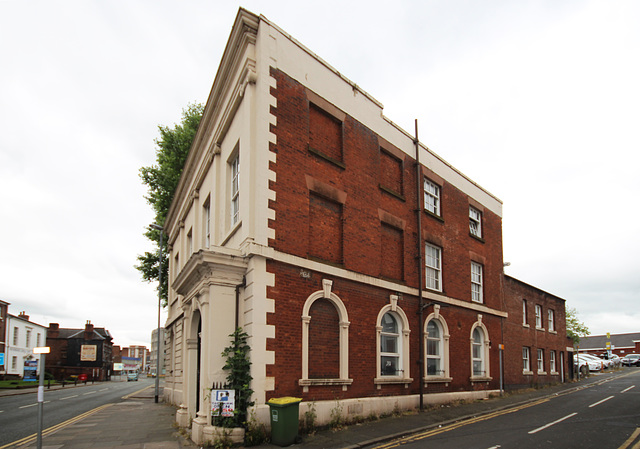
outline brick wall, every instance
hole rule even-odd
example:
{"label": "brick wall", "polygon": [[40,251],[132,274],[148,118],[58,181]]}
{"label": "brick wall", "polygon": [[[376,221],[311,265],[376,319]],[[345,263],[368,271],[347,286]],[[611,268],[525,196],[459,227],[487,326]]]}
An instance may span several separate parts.
{"label": "brick wall", "polygon": [[[276,194],[276,200],[269,203],[276,216],[269,224],[276,237],[268,243],[278,251],[339,266],[355,273],[392,280],[402,286],[418,287],[418,274],[424,275],[424,270],[417,266],[416,176],[415,161],[399,150],[391,148],[371,130],[306,91],[305,87],[278,70],[271,69],[277,85],[270,92],[277,98],[277,107],[271,111],[277,118],[271,129],[277,137],[277,144],[270,147],[277,155],[277,162],[270,165],[278,180],[269,186]],[[417,299],[405,294],[398,304],[409,318],[410,338],[410,375],[413,381],[407,388],[402,384],[376,386],[376,322],[378,314],[395,291],[315,272],[301,276],[300,268],[271,260],[267,270],[274,275],[275,285],[267,290],[267,296],[275,301],[275,312],[268,316],[268,324],[275,325],[275,338],[267,341],[267,349],[275,351],[275,364],[267,366],[267,376],[275,377],[275,389],[268,397],[291,395],[313,400],[417,393],[419,389],[418,369],[420,328]],[[484,304],[501,311],[502,235],[500,218],[424,167],[424,174],[441,187],[442,213],[438,218],[423,211],[423,239],[442,248],[442,294],[471,303],[471,260],[482,264]],[[334,282],[332,291],[343,301],[349,316],[349,377],[354,381],[344,392],[340,386],[310,386],[306,394],[298,384],[302,374],[302,309],[307,297],[322,289],[322,281],[327,277]],[[500,340],[500,318],[485,312],[482,321],[489,331],[491,382],[471,383],[470,338],[472,325],[478,320],[478,311],[448,305],[440,311],[450,330],[451,382],[426,385],[426,393],[498,388],[498,344]],[[309,377],[334,378],[338,377],[337,314],[330,301],[316,302],[311,312]],[[469,207],[471,203],[482,212],[483,238],[473,238],[469,232]]]}
{"label": "brick wall", "polygon": [[[566,338],[565,313],[565,304],[564,300],[511,277],[505,275],[504,279],[505,295],[505,302],[509,317],[505,322],[504,328],[505,342],[505,384],[511,388],[549,384],[562,381],[560,374],[551,374],[549,367],[549,355],[552,350],[556,352],[557,372],[568,376],[568,371],[566,347],[571,346],[571,342]],[[523,374],[523,361],[522,350],[524,346],[530,348],[530,356],[531,374]],[[544,349],[544,370],[547,374],[539,374],[537,368],[537,349]],[[536,329],[535,310],[536,304],[542,307],[542,329]],[[548,310],[553,310],[554,316],[555,330],[550,331],[548,327]],[[527,325],[523,324],[523,299],[527,302]],[[561,353],[564,360],[564,372],[560,368]]]}

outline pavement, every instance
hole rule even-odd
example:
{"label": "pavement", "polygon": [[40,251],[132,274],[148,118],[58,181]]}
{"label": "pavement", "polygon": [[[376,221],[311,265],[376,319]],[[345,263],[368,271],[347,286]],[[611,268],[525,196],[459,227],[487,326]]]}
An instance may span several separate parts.
{"label": "pavement", "polygon": [[[112,448],[131,449],[194,449],[198,447],[188,439],[188,433],[175,426],[175,406],[154,402],[154,388],[147,388],[118,403],[107,404],[43,432],[43,449],[108,449]],[[470,402],[432,406],[420,413],[414,412],[346,426],[340,430],[323,429],[302,437],[300,442],[289,447],[295,448],[316,449],[332,448],[349,449],[362,448],[430,429],[550,397],[567,394],[575,390],[589,387],[636,371],[627,368],[620,370],[592,375],[577,382],[573,382],[537,389],[532,389],[515,393],[506,393],[500,397]],[[22,440],[0,448],[5,449],[30,449],[36,447],[35,436],[29,440]],[[255,446],[264,449],[280,447],[270,444]]]}

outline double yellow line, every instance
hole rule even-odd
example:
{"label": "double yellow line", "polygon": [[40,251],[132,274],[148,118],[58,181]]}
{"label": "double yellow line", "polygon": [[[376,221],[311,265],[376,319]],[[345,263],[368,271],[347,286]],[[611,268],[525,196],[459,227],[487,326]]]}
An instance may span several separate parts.
{"label": "double yellow line", "polygon": [[403,444],[416,441],[449,431],[457,429],[461,427],[511,413],[519,411],[523,409],[541,404],[550,401],[547,398],[532,402],[519,406],[490,413],[477,417],[468,419],[454,423],[450,425],[429,430],[415,434],[400,440],[395,440],[383,445],[377,446],[373,449],[387,449],[397,447]]}
{"label": "double yellow line", "polygon": [[[113,403],[109,403],[95,408],[91,410],[58,424],[51,427],[47,429],[42,432],[42,436],[44,437],[53,433],[67,426],[75,423],[85,418],[109,407],[113,405]],[[33,434],[31,435],[2,446],[0,446],[0,449],[5,449],[11,447],[18,447],[22,445],[26,445],[31,443],[37,439],[37,434]]]}

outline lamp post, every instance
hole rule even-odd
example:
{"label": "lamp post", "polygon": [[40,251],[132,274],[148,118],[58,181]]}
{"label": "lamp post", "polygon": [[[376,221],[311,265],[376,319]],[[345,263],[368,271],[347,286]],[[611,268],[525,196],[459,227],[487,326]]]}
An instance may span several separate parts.
{"label": "lamp post", "polygon": [[150,225],[151,228],[160,231],[159,250],[158,276],[159,280],[158,295],[158,305],[157,328],[156,366],[155,387],[155,403],[159,403],[159,387],[160,365],[160,348],[161,310],[162,282],[162,254],[163,236],[164,232],[162,227],[154,223]]}
{"label": "lamp post", "polygon": [[50,347],[35,347],[33,350],[34,354],[39,354],[40,356],[39,365],[40,363],[39,385],[37,395],[38,412],[37,419],[37,448],[42,449],[42,440],[43,418],[44,389],[45,356],[45,354],[50,352]]}

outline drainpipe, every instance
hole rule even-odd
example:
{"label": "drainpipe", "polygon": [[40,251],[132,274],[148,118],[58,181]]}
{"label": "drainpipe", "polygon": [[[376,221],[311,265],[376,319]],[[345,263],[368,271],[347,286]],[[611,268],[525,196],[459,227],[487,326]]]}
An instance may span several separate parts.
{"label": "drainpipe", "polygon": [[241,285],[240,283],[235,286],[235,323],[234,334],[238,328],[239,322],[239,308],[240,288],[245,288],[246,286],[246,276],[243,276]]}
{"label": "drainpipe", "polygon": [[419,331],[419,355],[418,359],[419,367],[419,408],[422,412],[424,408],[424,345],[423,306],[423,285],[422,281],[423,271],[423,259],[422,250],[423,242],[421,221],[422,223],[422,174],[419,154],[420,150],[418,134],[418,120],[415,118],[415,138],[414,142],[416,149],[416,163],[417,211],[417,224],[418,274],[418,299]]}

